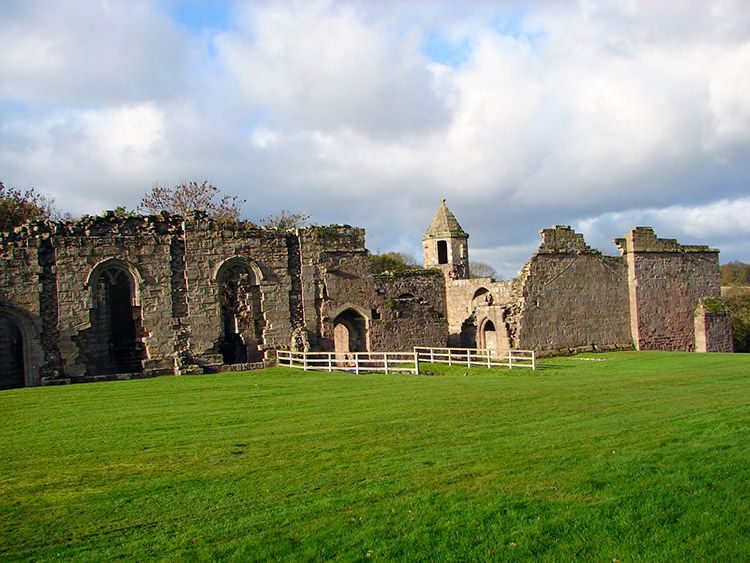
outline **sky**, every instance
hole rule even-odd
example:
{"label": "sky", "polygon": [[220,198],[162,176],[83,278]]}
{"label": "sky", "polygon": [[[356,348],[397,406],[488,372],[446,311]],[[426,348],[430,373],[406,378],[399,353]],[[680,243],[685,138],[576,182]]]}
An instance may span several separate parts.
{"label": "sky", "polygon": [[610,241],[637,225],[653,226],[658,236],[721,249],[720,261],[750,261],[750,3],[745,0],[469,1],[271,1],[2,0],[0,7],[0,177],[7,187],[34,188],[54,198],[58,207],[76,216],[124,206],[134,209],[152,186],[205,178],[227,193],[246,199],[244,218],[257,221],[283,209],[310,214],[312,223],[364,226],[370,251],[402,251],[421,260],[421,239],[442,197],[469,235],[469,258],[488,262],[505,278],[514,276],[540,243],[539,229],[566,224],[583,233],[588,244],[610,255],[619,252]]}

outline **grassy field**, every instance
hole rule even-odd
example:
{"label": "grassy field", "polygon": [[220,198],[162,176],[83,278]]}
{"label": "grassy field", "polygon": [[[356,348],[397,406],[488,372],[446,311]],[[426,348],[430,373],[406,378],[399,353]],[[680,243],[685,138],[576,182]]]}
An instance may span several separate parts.
{"label": "grassy field", "polygon": [[436,375],[368,375],[308,373],[279,368],[250,372],[0,391],[0,560],[15,561],[549,561],[747,561],[750,557],[750,355],[627,352],[594,356],[605,361],[559,358],[542,362],[538,370],[471,369],[422,366]]}

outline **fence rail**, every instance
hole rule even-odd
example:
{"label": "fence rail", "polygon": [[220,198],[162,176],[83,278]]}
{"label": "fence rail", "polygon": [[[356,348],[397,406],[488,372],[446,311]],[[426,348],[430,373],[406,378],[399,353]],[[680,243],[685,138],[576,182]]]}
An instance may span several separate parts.
{"label": "fence rail", "polygon": [[525,367],[535,370],[536,363],[535,352],[531,350],[495,350],[460,348],[443,348],[415,347],[414,349],[419,361],[434,363],[445,363],[449,365],[458,364],[458,365],[496,367]]}
{"label": "fence rail", "polygon": [[278,365],[306,370],[323,371],[352,371],[358,374],[363,372],[406,373],[419,374],[419,362],[441,363],[471,366],[498,367],[525,367],[534,370],[536,365],[535,352],[531,350],[493,350],[458,348],[441,348],[415,347],[413,352],[303,352],[277,351]]}
{"label": "fence rail", "polygon": [[277,351],[277,359],[279,366],[286,366],[305,370],[328,371],[352,371],[357,374],[364,372],[379,372],[390,373],[403,372],[415,374],[420,373],[416,354],[412,352],[302,352]]}

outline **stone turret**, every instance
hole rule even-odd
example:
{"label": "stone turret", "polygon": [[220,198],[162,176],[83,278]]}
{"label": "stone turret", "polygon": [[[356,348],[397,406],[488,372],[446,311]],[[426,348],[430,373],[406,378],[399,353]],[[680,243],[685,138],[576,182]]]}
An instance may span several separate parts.
{"label": "stone turret", "polygon": [[469,279],[468,241],[469,235],[464,231],[452,213],[445,204],[446,199],[442,199],[441,204],[434,216],[425,234],[422,238],[423,244],[423,258],[425,268],[437,268],[441,270],[447,279]]}

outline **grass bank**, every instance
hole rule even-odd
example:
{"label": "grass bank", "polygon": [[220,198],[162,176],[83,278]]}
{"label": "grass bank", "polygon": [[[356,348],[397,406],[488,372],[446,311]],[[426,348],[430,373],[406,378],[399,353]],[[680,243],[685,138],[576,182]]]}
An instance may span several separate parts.
{"label": "grass bank", "polygon": [[17,561],[614,561],[744,561],[750,551],[750,366],[747,356],[625,352],[595,356],[605,362],[565,358],[542,361],[538,371],[429,366],[434,375],[366,375],[314,373],[278,368],[259,372],[177,377],[0,392],[0,560]]}

